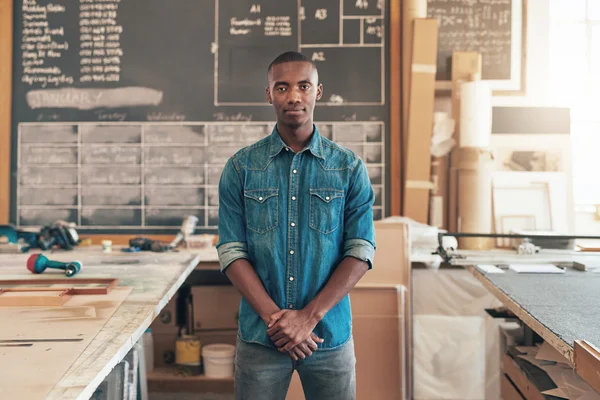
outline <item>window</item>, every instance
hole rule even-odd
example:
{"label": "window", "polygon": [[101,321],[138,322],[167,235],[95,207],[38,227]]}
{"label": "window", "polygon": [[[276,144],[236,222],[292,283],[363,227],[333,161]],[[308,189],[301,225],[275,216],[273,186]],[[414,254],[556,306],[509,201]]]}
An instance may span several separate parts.
{"label": "window", "polygon": [[572,126],[574,195],[576,205],[600,204],[600,0],[550,0],[549,69],[548,91],[554,104],[571,107]]}

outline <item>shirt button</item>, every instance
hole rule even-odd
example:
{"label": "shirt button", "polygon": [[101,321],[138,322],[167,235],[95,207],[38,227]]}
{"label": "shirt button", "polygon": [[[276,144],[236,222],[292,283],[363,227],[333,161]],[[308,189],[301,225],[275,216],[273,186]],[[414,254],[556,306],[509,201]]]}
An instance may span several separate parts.
{"label": "shirt button", "polygon": [[289,306],[290,309],[293,309],[294,307],[291,303]]}
{"label": "shirt button", "polygon": [[294,250],[290,250],[290,254],[293,255],[294,254]]}
{"label": "shirt button", "polygon": [[328,196],[326,196],[326,200],[330,200],[330,197]]}
{"label": "shirt button", "polygon": [[296,199],[296,197],[294,196],[292,196],[292,200],[295,201]]}
{"label": "shirt button", "polygon": [[294,280],[294,277],[290,277],[289,280],[292,281]]}
{"label": "shirt button", "polygon": [[296,168],[295,170],[294,168],[293,173],[296,174],[297,172]]}
{"label": "shirt button", "polygon": [[289,148],[286,147],[285,150],[288,151],[289,151]]}
{"label": "shirt button", "polygon": [[295,227],[295,223],[293,221],[291,224],[292,227]]}
{"label": "shirt button", "polygon": [[261,201],[264,199],[261,197],[258,198],[260,202]]}

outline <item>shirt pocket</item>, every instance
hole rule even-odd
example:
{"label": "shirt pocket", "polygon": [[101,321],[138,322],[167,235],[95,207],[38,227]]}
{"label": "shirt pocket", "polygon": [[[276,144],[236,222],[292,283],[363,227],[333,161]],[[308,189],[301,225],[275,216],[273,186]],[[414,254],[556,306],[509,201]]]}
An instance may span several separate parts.
{"label": "shirt pocket", "polygon": [[341,218],[340,212],[342,208],[344,193],[343,191],[334,189],[310,189],[309,222],[309,227],[324,234],[331,233],[339,227]]}
{"label": "shirt pocket", "polygon": [[278,188],[271,189],[244,190],[246,213],[247,228],[260,234],[264,234],[278,225]]}

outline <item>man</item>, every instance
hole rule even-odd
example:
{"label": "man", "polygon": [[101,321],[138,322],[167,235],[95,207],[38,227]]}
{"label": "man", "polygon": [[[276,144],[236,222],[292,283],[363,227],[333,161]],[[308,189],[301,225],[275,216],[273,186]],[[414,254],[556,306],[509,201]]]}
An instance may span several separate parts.
{"label": "man", "polygon": [[219,183],[219,257],[222,269],[242,296],[235,367],[235,397],[239,400],[284,400],[293,371],[298,370],[307,400],[351,400],[355,398],[355,358],[351,330],[351,311],[348,293],[372,266],[375,244],[372,210],[374,195],[364,163],[358,156],[321,136],[313,123],[314,106],[323,94],[316,66],[301,53],[287,52],[277,57],[268,68],[267,100],[275,110],[277,123],[270,136],[241,150],[228,160]]}

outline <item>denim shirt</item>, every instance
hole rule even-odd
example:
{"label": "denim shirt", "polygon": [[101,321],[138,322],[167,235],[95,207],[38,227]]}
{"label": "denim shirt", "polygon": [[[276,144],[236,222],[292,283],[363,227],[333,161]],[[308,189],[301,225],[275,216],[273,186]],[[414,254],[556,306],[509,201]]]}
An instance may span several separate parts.
{"label": "denim shirt", "polygon": [[[219,186],[219,242],[217,246],[222,272],[236,259],[246,258],[254,268],[268,294],[280,309],[302,309],[320,292],[344,257],[351,256],[367,262],[371,270],[375,247],[375,236],[372,211],[374,193],[363,161],[352,152],[321,136],[316,128],[307,147],[296,153],[284,143],[275,127],[271,135],[239,151],[229,159],[222,173]],[[350,340],[352,326],[350,302],[348,295],[327,312],[313,332],[324,340],[319,349],[335,349]],[[266,324],[248,303],[242,298],[239,315],[239,336],[244,341],[275,347],[266,333]]]}

